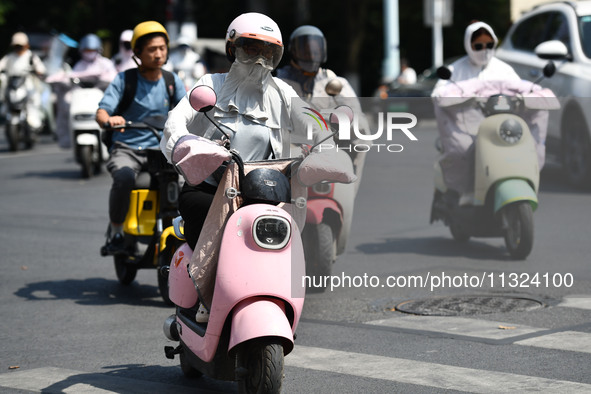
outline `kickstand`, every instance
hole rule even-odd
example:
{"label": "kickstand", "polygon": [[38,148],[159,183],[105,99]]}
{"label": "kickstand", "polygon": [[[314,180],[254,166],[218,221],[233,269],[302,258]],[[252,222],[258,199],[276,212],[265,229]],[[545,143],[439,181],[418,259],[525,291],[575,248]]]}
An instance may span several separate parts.
{"label": "kickstand", "polygon": [[182,350],[182,346],[180,344],[178,347],[174,348],[171,346],[165,346],[164,349],[165,354],[166,358],[170,359],[174,359],[174,357],[176,354],[180,354]]}

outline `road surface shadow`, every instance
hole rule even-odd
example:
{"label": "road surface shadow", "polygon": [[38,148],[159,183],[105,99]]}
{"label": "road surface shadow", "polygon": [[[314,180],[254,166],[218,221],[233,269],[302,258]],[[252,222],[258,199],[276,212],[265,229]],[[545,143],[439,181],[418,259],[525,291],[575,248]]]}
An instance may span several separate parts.
{"label": "road surface shadow", "polygon": [[[141,364],[131,364],[129,365],[106,366],[102,369],[111,369],[107,372],[101,373],[76,373],[53,383],[42,389],[40,393],[56,393],[75,392],[72,390],[88,390],[93,388],[110,392],[152,392],[177,394],[188,393],[210,394],[217,393],[237,393],[237,384],[233,382],[221,382],[206,377],[191,379],[184,377],[178,365],[169,367],[159,366],[149,366]],[[57,369],[57,373],[62,372]]]}
{"label": "road surface shadow", "polygon": [[358,245],[356,249],[362,253],[367,254],[402,254],[407,253],[422,255],[445,257],[461,257],[480,260],[510,260],[510,257],[504,245],[495,246],[478,239],[471,239],[467,242],[458,242],[450,238],[442,237],[404,238],[387,238],[375,243],[367,243]]}
{"label": "road surface shadow", "polygon": [[160,297],[159,291],[157,286],[142,284],[135,282],[127,286],[121,285],[118,281],[101,278],[89,278],[87,279],[69,279],[57,281],[46,281],[26,284],[26,286],[16,291],[14,295],[33,301],[46,301],[70,299],[81,305],[104,305],[123,304],[139,306],[167,306]]}

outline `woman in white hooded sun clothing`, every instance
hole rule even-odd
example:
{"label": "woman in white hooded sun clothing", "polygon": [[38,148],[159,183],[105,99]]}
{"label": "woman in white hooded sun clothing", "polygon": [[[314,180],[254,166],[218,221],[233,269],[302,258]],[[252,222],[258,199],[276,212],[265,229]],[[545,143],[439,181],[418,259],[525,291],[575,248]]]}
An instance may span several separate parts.
{"label": "woman in white hooded sun clothing", "polygon": [[[469,201],[473,183],[472,174],[473,144],[476,133],[475,129],[467,130],[465,126],[478,124],[482,117],[482,113],[476,113],[476,108],[472,114],[479,119],[470,122],[470,111],[463,111],[460,123],[456,114],[442,110],[439,106],[435,104],[434,108],[438,126],[443,154],[439,161],[446,186],[455,191],[461,196],[460,202]],[[445,80],[438,80],[431,97],[438,98],[444,97],[442,92],[447,84],[472,79],[495,81],[506,80],[520,81],[521,79],[511,66],[494,56],[499,41],[492,28],[484,22],[474,22],[466,28],[464,38],[464,47],[467,54],[450,65],[448,67],[452,73],[451,81]]]}

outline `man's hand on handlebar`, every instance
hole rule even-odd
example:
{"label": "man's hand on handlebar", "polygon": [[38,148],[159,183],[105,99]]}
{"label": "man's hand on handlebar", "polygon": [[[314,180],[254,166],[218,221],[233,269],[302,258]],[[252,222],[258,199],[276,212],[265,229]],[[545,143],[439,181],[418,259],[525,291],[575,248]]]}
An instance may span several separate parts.
{"label": "man's hand on handlebar", "polygon": [[105,129],[115,129],[120,132],[124,131],[123,127],[119,128],[116,126],[123,126],[126,124],[126,120],[121,116],[118,115],[114,116],[110,116],[104,109],[98,109],[95,119],[100,126]]}

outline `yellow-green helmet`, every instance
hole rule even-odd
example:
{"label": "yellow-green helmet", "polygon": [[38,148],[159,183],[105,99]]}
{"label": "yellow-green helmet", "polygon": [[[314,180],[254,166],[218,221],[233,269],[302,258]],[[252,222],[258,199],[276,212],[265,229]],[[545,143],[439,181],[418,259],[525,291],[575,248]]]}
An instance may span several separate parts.
{"label": "yellow-green helmet", "polygon": [[131,41],[131,47],[135,52],[135,46],[138,38],[149,34],[158,33],[165,35],[168,44],[169,38],[168,33],[164,27],[159,23],[155,21],[147,21],[136,25],[133,31],[133,35]]}

